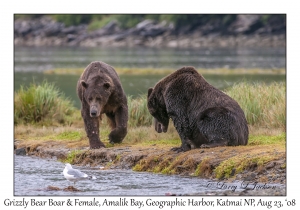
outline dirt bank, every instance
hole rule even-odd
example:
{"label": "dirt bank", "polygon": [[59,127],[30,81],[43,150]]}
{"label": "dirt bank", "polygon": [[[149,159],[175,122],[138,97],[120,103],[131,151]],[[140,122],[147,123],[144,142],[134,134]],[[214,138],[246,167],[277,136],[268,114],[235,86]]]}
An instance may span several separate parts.
{"label": "dirt bank", "polygon": [[28,155],[33,155],[45,158],[54,158],[63,161],[70,162],[71,164],[82,165],[107,169],[132,169],[136,171],[144,171],[167,174],[173,174],[193,176],[215,180],[224,180],[230,182],[235,180],[239,180],[264,183],[271,183],[286,184],[286,151],[285,146],[263,145],[252,145],[232,147],[221,147],[205,149],[196,149],[182,153],[178,153],[170,151],[171,147],[162,145],[128,145],[124,144],[118,145],[108,148],[103,148],[94,150],[90,150],[86,147],[65,147],[66,144],[58,141],[38,141],[35,143],[31,143],[21,140],[15,140],[15,153],[22,154],[21,150]]}

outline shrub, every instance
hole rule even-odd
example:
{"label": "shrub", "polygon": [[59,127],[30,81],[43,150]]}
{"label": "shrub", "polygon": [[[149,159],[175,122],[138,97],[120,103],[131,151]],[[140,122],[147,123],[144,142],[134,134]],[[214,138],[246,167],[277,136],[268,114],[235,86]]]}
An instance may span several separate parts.
{"label": "shrub", "polygon": [[70,100],[65,97],[54,85],[44,82],[40,85],[33,83],[27,88],[21,86],[19,91],[15,92],[14,105],[14,124],[25,123],[33,123],[52,124],[59,123],[63,124],[68,122],[75,110],[75,108]]}
{"label": "shrub", "polygon": [[53,15],[53,16],[56,21],[64,23],[66,27],[74,25],[87,24],[92,20],[93,16],[94,15],[88,14],[79,14],[81,15],[75,14],[55,14],[57,15]]}
{"label": "shrub", "polygon": [[102,28],[112,21],[116,21],[116,17],[114,16],[106,16],[99,19],[95,18],[94,18],[88,26],[88,30],[91,31],[96,30]]}

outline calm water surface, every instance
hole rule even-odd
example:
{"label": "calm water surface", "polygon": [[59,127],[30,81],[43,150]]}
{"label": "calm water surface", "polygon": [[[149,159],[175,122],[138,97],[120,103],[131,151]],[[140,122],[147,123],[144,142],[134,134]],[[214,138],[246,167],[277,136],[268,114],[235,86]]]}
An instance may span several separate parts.
{"label": "calm water surface", "polygon": [[265,69],[276,68],[285,68],[286,58],[285,48],[212,48],[190,49],[172,49],[142,48],[104,48],[100,47],[96,48],[70,47],[15,47],[14,59],[15,63],[14,72],[27,71],[41,72],[48,69],[59,68],[83,68],[93,61],[103,61],[115,67],[172,68],[175,70],[183,66],[193,66],[197,68],[261,68]]}

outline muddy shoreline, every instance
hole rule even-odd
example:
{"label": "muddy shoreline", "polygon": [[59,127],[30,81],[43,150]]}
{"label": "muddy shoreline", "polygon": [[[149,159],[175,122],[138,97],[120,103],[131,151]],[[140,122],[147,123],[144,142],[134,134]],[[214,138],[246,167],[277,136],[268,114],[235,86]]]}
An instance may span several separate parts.
{"label": "muddy shoreline", "polygon": [[[103,170],[110,169],[119,169],[141,171],[168,174],[175,174],[183,176],[195,176],[218,182],[228,182],[245,181],[251,183],[260,183],[260,186],[267,185],[266,189],[253,190],[249,188],[242,191],[234,192],[227,190],[219,192],[208,191],[197,195],[279,195],[283,196],[287,194],[285,187],[279,187],[272,189],[267,189],[269,184],[277,184],[284,186],[286,183],[285,151],[275,151],[278,156],[278,160],[271,161],[263,165],[258,165],[254,163],[240,172],[236,173],[237,169],[233,168],[229,177],[218,177],[214,169],[223,161],[229,158],[241,153],[240,147],[222,147],[207,149],[196,149],[182,153],[171,152],[169,147],[163,147],[154,144],[149,146],[127,145],[115,145],[114,147],[91,150],[87,148],[68,148],[61,144],[55,141],[45,141],[35,144],[27,144],[21,140],[15,140],[15,153],[21,155],[31,155],[43,158],[52,158],[60,161],[65,160],[73,153],[72,164],[96,168]],[[244,153],[249,155],[251,150],[256,149],[249,145],[249,150]]]}

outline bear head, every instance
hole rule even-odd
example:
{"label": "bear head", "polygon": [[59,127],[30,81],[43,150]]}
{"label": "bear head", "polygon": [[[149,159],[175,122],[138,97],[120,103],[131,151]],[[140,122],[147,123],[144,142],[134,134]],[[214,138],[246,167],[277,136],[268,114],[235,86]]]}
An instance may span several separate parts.
{"label": "bear head", "polygon": [[164,99],[161,92],[160,91],[156,91],[156,89],[150,88],[148,89],[147,106],[150,113],[154,118],[155,130],[159,133],[163,132],[167,132],[169,123],[169,116],[168,116],[166,107]]}
{"label": "bear head", "polygon": [[114,88],[112,81],[108,78],[104,78],[100,76],[97,76],[87,81],[81,80],[80,83],[84,90],[84,96],[85,101],[89,104],[90,108],[90,116],[93,117],[99,117],[103,108],[107,103],[112,92]]}

